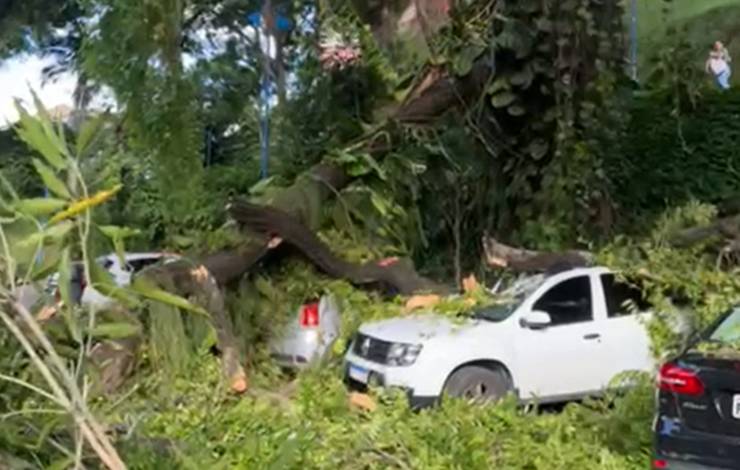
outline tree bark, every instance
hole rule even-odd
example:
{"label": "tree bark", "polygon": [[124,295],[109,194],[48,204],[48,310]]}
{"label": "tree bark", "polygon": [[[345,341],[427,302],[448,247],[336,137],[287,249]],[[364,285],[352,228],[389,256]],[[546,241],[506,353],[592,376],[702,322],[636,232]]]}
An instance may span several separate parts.
{"label": "tree bark", "polygon": [[578,267],[583,267],[591,265],[593,261],[593,255],[589,252],[572,250],[563,252],[548,252],[536,251],[513,247],[499,242],[492,237],[483,236],[483,246],[486,263],[491,267],[508,269],[517,272],[545,272],[550,273]]}
{"label": "tree bark", "polygon": [[[223,293],[218,281],[205,264],[194,264],[188,260],[183,260],[158,266],[142,271],[141,276],[146,276],[156,285],[162,289],[192,300],[209,313],[211,322],[216,332],[218,346],[221,352],[223,374],[229,381],[232,391],[241,393],[246,390],[248,383],[247,375],[243,367],[241,354],[225,304]],[[222,252],[219,259],[225,264],[229,264],[228,269],[232,273],[237,262],[226,263],[227,257]],[[243,262],[252,258],[252,254],[247,253],[234,257]]]}
{"label": "tree bark", "polygon": [[381,0],[377,1],[359,0],[352,0],[353,5],[361,20],[370,27],[377,42],[386,50],[391,49],[400,36],[406,45],[419,53],[420,49],[427,53],[423,48],[426,44],[427,36],[433,34],[443,26],[449,23],[450,18],[449,14],[453,4],[453,0]]}
{"label": "tree bark", "polygon": [[244,201],[232,203],[229,209],[230,216],[246,227],[261,234],[279,238],[298,249],[303,255],[324,272],[332,277],[345,279],[354,284],[362,286],[373,285],[389,288],[394,292],[404,295],[426,292],[445,294],[451,293],[452,289],[421,276],[415,270],[412,265],[396,260],[365,263],[361,265],[348,262],[339,257],[309,229],[285,212],[276,208],[261,206]]}

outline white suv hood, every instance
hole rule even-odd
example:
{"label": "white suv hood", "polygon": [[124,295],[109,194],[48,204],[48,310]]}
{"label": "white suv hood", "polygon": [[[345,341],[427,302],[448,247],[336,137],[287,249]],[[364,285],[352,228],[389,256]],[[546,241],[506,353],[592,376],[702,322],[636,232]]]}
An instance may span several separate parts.
{"label": "white suv hood", "polygon": [[447,336],[460,334],[473,328],[480,322],[479,320],[465,319],[454,321],[442,316],[430,314],[424,314],[405,317],[401,317],[365,324],[360,327],[359,331],[363,334],[389,342],[398,342],[412,344],[421,344],[436,336]]}

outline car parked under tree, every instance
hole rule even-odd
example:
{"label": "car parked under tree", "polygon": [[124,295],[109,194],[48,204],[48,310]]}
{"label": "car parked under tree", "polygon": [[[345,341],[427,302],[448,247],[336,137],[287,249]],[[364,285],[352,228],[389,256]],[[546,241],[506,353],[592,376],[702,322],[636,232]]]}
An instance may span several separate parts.
{"label": "car parked under tree", "polygon": [[619,280],[606,268],[577,268],[546,276],[530,276],[500,294],[501,302],[479,309],[461,322],[428,313],[361,325],[345,357],[347,380],[354,386],[373,384],[406,389],[414,407],[434,404],[445,394],[479,400],[494,400],[512,392],[523,402],[559,402],[601,394],[618,374],[633,371],[653,371],[655,366],[645,325],[652,316],[640,290]]}

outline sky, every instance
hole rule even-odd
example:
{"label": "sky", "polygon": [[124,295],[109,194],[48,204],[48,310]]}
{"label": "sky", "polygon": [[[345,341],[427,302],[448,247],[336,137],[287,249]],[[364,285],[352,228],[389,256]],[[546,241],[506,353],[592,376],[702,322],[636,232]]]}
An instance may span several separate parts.
{"label": "sky", "polygon": [[17,114],[14,105],[14,99],[18,98],[23,101],[29,111],[33,111],[32,99],[30,89],[34,90],[48,109],[63,104],[71,107],[73,102],[73,93],[75,85],[75,77],[71,74],[66,74],[59,77],[53,82],[42,85],[41,74],[42,69],[51,62],[52,58],[44,59],[37,56],[26,55],[21,57],[16,57],[0,63],[0,128],[17,120]]}
{"label": "sky", "polygon": [[[55,58],[29,54],[25,54],[0,62],[0,130],[16,121],[18,117],[14,103],[15,98],[20,99],[29,111],[35,113],[31,92],[31,88],[39,95],[47,110],[63,104],[73,108],[73,96],[76,80],[75,74],[66,74],[58,76],[53,82],[43,83],[41,73],[44,67],[52,63]],[[228,40],[233,34],[225,28],[212,34],[209,42],[204,33],[196,37],[203,43],[206,58],[217,54],[225,48]],[[274,38],[259,34],[260,46],[270,57],[275,58],[276,54]],[[101,105],[108,106],[115,103],[109,90],[105,90],[100,95],[95,97],[91,106]],[[195,58],[184,55],[184,62],[187,68],[195,62]],[[254,38],[255,30],[250,27],[246,27],[244,31],[247,37]]]}

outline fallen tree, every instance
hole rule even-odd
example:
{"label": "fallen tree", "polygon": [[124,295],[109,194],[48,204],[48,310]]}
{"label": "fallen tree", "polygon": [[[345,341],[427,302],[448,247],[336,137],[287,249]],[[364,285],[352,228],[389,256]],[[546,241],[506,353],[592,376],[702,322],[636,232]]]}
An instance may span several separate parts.
{"label": "fallen tree", "polygon": [[[593,77],[589,72],[600,57],[595,48],[587,49],[581,58],[576,47],[556,46],[564,36],[572,36],[575,45],[581,37],[577,31],[554,29],[543,21],[535,31],[519,31],[514,23],[530,22],[533,10],[513,8],[512,14],[522,16],[513,21],[503,21],[500,12],[508,3],[492,1],[465,6],[445,1],[406,0],[402,3],[382,1],[367,9],[359,8],[359,16],[371,28],[381,47],[390,46],[406,32],[412,31],[413,43],[432,44],[431,37],[447,24],[453,6],[472,18],[457,18],[463,23],[467,20],[479,26],[468,32],[479,44],[460,44],[451,53],[466,59],[461,61],[435,61],[421,67],[404,97],[382,113],[388,118],[365,136],[347,147],[379,160],[399,142],[406,126],[432,126],[450,112],[468,117],[475,104],[492,134],[516,134],[528,148],[527,152],[511,151],[512,158],[532,154],[520,163],[526,167],[522,174],[538,174],[551,158],[555,158],[552,119],[533,134],[519,132],[531,119],[525,115],[530,104],[532,116],[557,115],[552,96],[560,93],[559,82],[571,84],[573,88],[584,88]],[[403,294],[431,292],[448,293],[453,290],[420,276],[407,262],[373,262],[360,265],[349,263],[332,253],[315,234],[321,217],[318,213],[324,203],[352,182],[353,176],[339,164],[327,159],[299,176],[294,183],[276,193],[266,208],[240,200],[231,205],[229,212],[246,229],[238,246],[191,261],[173,263],[141,272],[142,281],[163,290],[189,298],[209,314],[216,330],[225,373],[235,390],[242,391],[246,386],[246,375],[229,316],[226,312],[222,290],[257,265],[274,246],[274,241],[280,239],[294,247],[326,273],[361,286],[378,286]],[[545,254],[514,249],[503,250],[504,245],[489,243],[490,263],[522,271],[548,270],[562,263],[573,265],[584,262],[579,253]],[[591,7],[597,20],[607,22],[619,17],[617,8],[603,8],[595,3]],[[574,16],[573,7],[553,10],[545,8],[539,14],[561,21]],[[557,72],[542,65],[556,58],[560,66]],[[510,45],[504,46],[494,41],[496,34],[509,41]],[[494,65],[503,72],[494,84]],[[537,56],[532,45],[539,42],[543,47]],[[579,60],[566,61],[568,51]],[[498,126],[504,118],[511,126]]]}
{"label": "fallen tree", "polygon": [[[210,314],[218,339],[218,347],[222,355],[222,368],[233,389],[241,393],[247,387],[247,376],[242,365],[242,358],[224,304],[222,289],[252,268],[270,251],[269,241],[277,234],[295,246],[327,273],[360,285],[379,284],[405,294],[420,292],[450,292],[451,289],[419,276],[409,263],[352,265],[331,254],[311,231],[317,229],[310,222],[317,219],[306,199],[316,202],[320,205],[351,182],[352,178],[340,165],[323,161],[298,177],[294,183],[275,196],[270,208],[260,207],[243,202],[232,204],[230,213],[250,228],[251,233],[246,233],[240,246],[208,255],[194,263],[189,261],[168,264],[144,271],[140,274],[147,282],[169,292],[193,299]],[[386,125],[365,138],[362,145],[373,158],[381,158],[393,144],[386,139],[399,126],[422,122],[429,123],[477,98],[494,69],[488,60],[481,59],[475,63],[470,72],[462,77],[456,77],[435,67],[429,67],[407,100],[399,104]]]}

